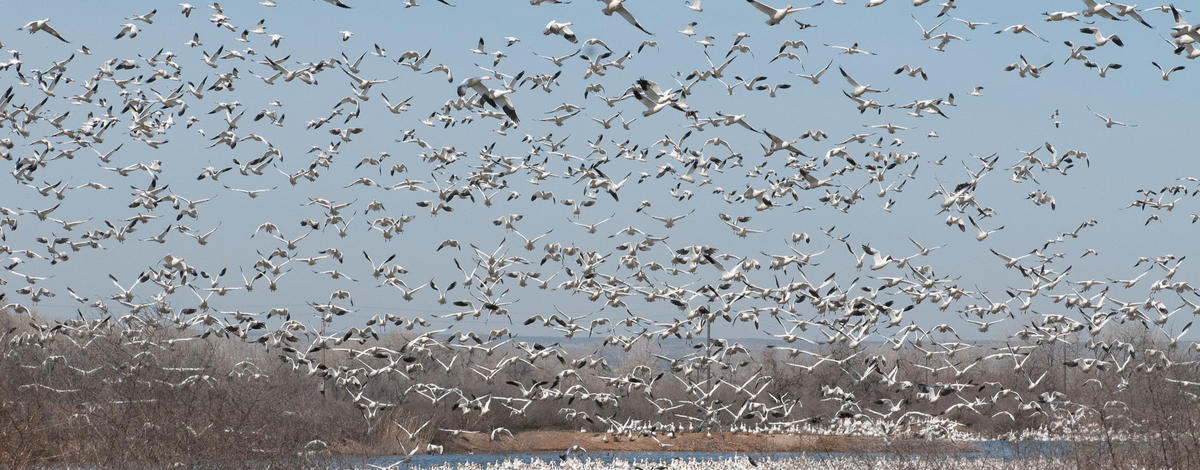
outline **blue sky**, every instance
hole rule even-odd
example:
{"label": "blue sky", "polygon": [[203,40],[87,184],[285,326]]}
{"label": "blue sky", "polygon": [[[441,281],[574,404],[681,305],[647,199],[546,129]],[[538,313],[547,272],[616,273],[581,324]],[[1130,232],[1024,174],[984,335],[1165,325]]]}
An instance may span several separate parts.
{"label": "blue sky", "polygon": [[[68,11],[53,3],[21,2],[9,6],[10,29],[0,35],[5,50],[18,50],[28,80],[85,44],[93,55],[77,54],[65,73],[74,83],[59,83],[60,98],[80,91],[79,84],[110,58],[152,57],[161,47],[177,54],[186,83],[235,69],[242,75],[233,91],[188,96],[185,113],[164,137],[170,142],[156,150],[129,138],[127,114],[96,148],[103,152],[123,143],[111,166],[163,160],[162,184],[188,199],[215,197],[202,206],[199,219],[184,222],[198,233],[218,228],[206,247],[174,231],[166,244],[142,242],[172,223],[175,213],[166,203],[153,213],[162,217],[138,229],[125,244],[104,240],[103,249],[72,253],[68,264],[31,261],[14,269],[50,279],[37,283],[61,294],[35,307],[45,315],[70,315],[79,306],[64,294],[66,286],[94,300],[114,293],[109,272],[126,284],[168,253],[210,272],[229,268],[224,281],[251,275],[257,252],[271,252],[279,242],[251,232],[266,219],[291,239],[304,233],[300,218],[323,219],[322,210],[302,205],[309,196],[354,203],[347,238],[331,228],[307,237],[296,256],[315,256],[322,248],[341,247],[346,263],[296,265],[280,284],[279,292],[234,293],[209,300],[219,310],[262,311],[284,305],[302,319],[310,312],[305,303],[328,301],[328,291],[352,291],[355,312],[342,320],[345,327],[384,311],[404,316],[443,314],[458,308],[438,303],[428,287],[408,303],[372,278],[362,251],[394,260],[409,270],[402,278],[413,287],[435,280],[441,287],[461,278],[453,258],[470,269],[473,244],[490,253],[504,238],[509,256],[524,256],[533,262],[527,269],[568,278],[562,267],[539,268],[540,245],[552,241],[609,254],[628,237],[607,238],[622,227],[633,226],[670,239],[643,256],[643,262],[669,260],[667,249],[700,243],[769,263],[766,254],[790,253],[790,234],[807,232],[812,242],[793,245],[803,252],[825,251],[804,271],[813,282],[835,273],[839,284],[878,285],[869,275],[904,275],[894,267],[876,273],[854,269],[854,261],[843,244],[821,230],[835,226],[855,250],[864,243],[896,257],[908,256],[917,250],[907,239],[946,246],[921,260],[958,285],[1006,300],[1005,290],[1029,286],[988,249],[1019,255],[1091,218],[1100,222],[1077,238],[1052,247],[1065,254],[1054,269],[1071,268],[1070,280],[1132,278],[1146,269],[1137,258],[1194,253],[1196,199],[1186,196],[1159,221],[1144,224],[1151,211],[1124,207],[1140,197],[1136,190],[1180,184],[1175,179],[1200,173],[1184,129],[1199,96],[1186,90],[1197,70],[1163,41],[1172,23],[1168,13],[1143,12],[1154,28],[1096,18],[1094,26],[1124,38],[1125,48],[1110,45],[1088,52],[1098,64],[1122,63],[1104,79],[1077,61],[1064,65],[1066,42],[1092,43],[1093,36],[1079,32],[1082,23],[1042,21],[1042,11],[1080,10],[1082,2],[962,2],[951,15],[994,24],[968,30],[962,23],[949,19],[939,30],[964,37],[941,52],[929,50],[913,17],[927,28],[948,18],[937,19],[934,4],[915,8],[899,0],[866,10],[860,0],[796,13],[782,24],[768,28],[766,17],[745,2],[703,2],[704,11],[695,14],[684,3],[631,1],[625,5],[655,35],[646,36],[618,16],[606,17],[596,2],[531,6],[524,2],[427,3],[405,10],[399,2],[353,2],[347,11],[316,1],[283,2],[271,9],[248,2],[222,4],[236,34],[207,21],[213,10],[199,3],[189,19],[163,2],[73,3]],[[678,140],[687,130],[688,120],[671,109],[650,117],[641,117],[644,108],[632,99],[610,108],[594,96],[583,98],[583,87],[602,82],[605,96],[615,96],[641,76],[673,89],[691,70],[707,68],[700,40],[715,36],[708,50],[714,61],[724,56],[739,31],[754,54],[738,54],[724,78],[766,76],[767,82],[793,85],[774,98],[740,89],[730,96],[721,82],[700,82],[686,100],[692,110],[747,115],[746,121],[792,140],[808,129],[824,129],[830,140],[797,144],[809,155],[822,155],[852,133],[879,131],[862,126],[889,123],[909,127],[897,152],[916,152],[920,158],[886,173],[884,185],[899,183],[919,163],[916,178],[881,200],[873,182],[863,190],[866,197],[845,214],[818,200],[824,189],[803,192],[795,206],[757,213],[753,203],[727,204],[712,188],[764,187],[765,182],[744,176],[749,168],[764,162],[781,177],[788,170],[782,153],[764,159],[758,145],[767,140],[740,127],[705,128],[685,145],[697,149],[705,138],[720,136],[746,157],[742,167],[711,174],[712,186],[683,185],[696,195],[677,202],[668,193],[678,180],[670,176],[633,185],[641,172],[653,173],[668,157],[640,162],[614,158],[603,170],[615,180],[632,173],[617,202],[601,192],[593,206],[574,217],[569,206],[528,199],[537,189],[555,192],[558,198],[585,199],[582,186],[562,177],[536,186],[520,174],[509,177],[520,198],[491,206],[455,201],[453,212],[431,216],[417,201],[435,199],[430,193],[343,187],[363,175],[387,185],[409,178],[446,184],[451,173],[462,177],[478,164],[478,150],[494,142],[494,153],[525,156],[523,134],[568,136],[567,153],[585,156],[588,142],[602,133],[611,156],[614,140],[649,147],[665,135]],[[361,76],[395,80],[373,87],[359,119],[347,125],[367,129],[342,147],[320,179],[292,187],[282,175],[242,176],[234,170],[217,182],[195,180],[203,167],[228,165],[261,156],[264,145],[248,140],[235,148],[208,148],[208,139],[223,129],[222,114],[205,115],[218,102],[239,101],[247,111],[237,135],[255,132],[283,151],[276,165],[287,173],[308,166],[311,146],[325,148],[337,138],[326,131],[343,126],[339,118],[314,132],[303,123],[329,115],[329,110],[351,91],[346,75],[336,69],[319,74],[316,87],[295,81],[268,86],[250,74],[269,75],[264,56],[293,64],[387,49],[387,60],[369,54],[363,60]],[[552,73],[560,69],[535,55],[566,55],[580,46],[540,32],[549,20],[570,21],[579,39],[602,38],[616,58],[647,39],[658,41],[627,61],[625,68],[585,80],[583,59],[571,58],[552,94],[527,86],[510,95],[523,121],[505,137],[495,134],[496,121],[480,118],[448,129],[423,126],[419,121],[456,96],[455,87],[463,78],[488,74],[492,57],[468,53],[482,36],[486,50],[508,54],[495,69],[511,75]],[[94,180],[116,188],[110,191],[72,190],[54,215],[68,221],[93,218],[67,233],[59,225],[20,215],[20,229],[6,231],[6,245],[46,252],[32,239],[40,234],[77,235],[136,214],[128,187],[148,184],[144,172],[124,178],[100,169],[88,148],[36,172],[36,185],[60,180],[74,186]],[[972,155],[999,155],[995,170],[981,178],[975,200],[996,211],[984,228],[1005,227],[982,242],[944,225],[937,198],[926,199],[941,184],[952,187],[981,165]],[[495,293],[511,288],[505,299],[517,322],[554,308],[617,318],[626,315],[580,295],[517,287],[511,279]],[[873,97],[886,105],[954,95],[957,106],[943,108],[950,118],[905,116],[904,109],[860,114],[840,91],[849,87],[836,70],[889,91]],[[1009,181],[1022,151],[1052,144],[1089,153],[1090,166],[1076,165],[1066,175],[1038,173],[1040,183]],[[420,159],[421,148],[394,140],[410,128],[435,147],[452,146],[468,156],[441,171]],[[0,205],[13,209],[44,209],[58,202],[12,180],[0,186]],[[416,215],[403,234],[385,242],[367,221],[382,214],[362,214],[367,202],[383,202],[387,216]],[[423,70],[444,63],[453,71],[454,84],[392,63],[406,50],[433,51]],[[905,316],[925,326],[948,322],[970,333],[960,314],[938,311],[926,302]],[[499,229],[490,222],[506,214],[523,214],[517,229],[530,237],[554,230],[539,244],[539,251],[525,252],[519,236]],[[9,154],[28,157],[42,146],[31,144],[55,131],[45,122],[30,124],[30,138],[6,134],[17,145]],[[97,107],[51,99],[44,113],[52,118],[70,110],[67,125],[80,125]],[[631,311],[662,322],[682,314],[666,303],[629,299]],[[713,282],[718,273],[703,266],[693,277],[656,275],[656,282],[695,288]],[[160,8],[136,39],[112,39],[129,16]],[[585,108],[561,128],[537,119],[565,101]],[[1020,78],[1002,68],[1026,56],[1032,64],[1055,63],[1040,78]],[[34,105],[45,96],[35,88],[17,85],[16,69],[0,72],[14,86],[14,104]],[[754,218],[745,225],[767,232],[739,239],[716,215],[721,212]],[[253,47],[256,57],[221,60],[218,69],[201,62],[200,53]],[[44,17],[71,42],[61,43],[42,32],[32,36],[15,28]],[[282,128],[249,120],[278,99],[287,117]],[[804,39],[801,61],[769,61],[784,40]],[[284,35],[279,49],[269,46],[266,35],[250,34],[248,44],[235,40],[243,30],[264,19],[267,32]],[[697,211],[670,230],[635,209],[643,199],[652,203],[644,212],[664,216]],[[602,129],[588,118],[638,117],[631,131]],[[394,101],[413,96],[411,110],[396,116],[383,109],[381,91]],[[753,283],[772,285],[796,277],[763,269],[750,274]],[[1119,300],[1144,300],[1149,282],[1109,294]],[[817,86],[788,72],[813,72],[832,60],[834,65]],[[360,158],[390,152],[382,174],[366,166],[356,169]],[[1037,188],[1056,199],[1057,209],[1035,206],[1025,196]],[[1025,34],[992,34],[1010,24],[1026,23],[1048,43]],[[929,81],[891,73],[902,64],[923,65]],[[1163,82],[1151,61],[1189,67]],[[104,81],[98,94],[120,111],[119,90]],[[852,189],[869,182],[861,170],[834,179]],[[223,188],[280,188],[253,200]],[[763,336],[774,331],[724,326],[726,336]],[[878,55],[843,55],[826,45],[853,44]],[[163,80],[139,88],[165,95],[181,84]],[[1136,126],[1107,128],[1088,108]],[[337,268],[358,281],[330,280],[313,272]],[[508,326],[502,318],[464,323],[480,330]],[[463,251],[433,251],[444,238],[463,241]],[[594,236],[569,221],[590,224],[614,215]],[[196,299],[184,289],[171,299],[179,308]],[[546,168],[562,175],[568,164],[551,156]],[[604,272],[628,275],[612,254]],[[694,38],[676,32],[692,20],[698,22]],[[118,71],[118,77],[150,76],[152,70]],[[1051,314],[1057,307],[1042,299],[1033,310]],[[204,46],[189,49],[184,43],[198,32]],[[849,150],[859,160],[870,147],[856,143]],[[407,174],[387,174],[390,165],[405,163]],[[1186,280],[1196,271],[1188,263],[1175,276]],[[12,287],[23,282],[9,272],[0,272]],[[708,146],[706,155],[724,156],[728,151]],[[879,209],[887,199],[895,200],[891,214]],[[200,119],[191,129],[183,128],[187,115]],[[1008,321],[1007,334],[1029,321]],[[1172,295],[1158,295],[1173,307],[1181,303]],[[154,286],[139,286],[138,295],[152,295]],[[801,31],[792,18],[817,26]],[[1079,255],[1092,247],[1101,254],[1084,258]],[[506,35],[522,40],[511,47],[505,45]]]}

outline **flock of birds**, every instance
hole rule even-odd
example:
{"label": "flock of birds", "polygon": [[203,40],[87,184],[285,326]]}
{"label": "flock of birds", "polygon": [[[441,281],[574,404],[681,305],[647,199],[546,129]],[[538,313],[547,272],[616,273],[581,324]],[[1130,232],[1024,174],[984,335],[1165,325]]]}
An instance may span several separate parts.
{"label": "flock of birds", "polygon": [[[263,0],[252,11],[265,17],[236,16],[217,3],[134,13],[110,31],[72,31],[45,17],[22,25],[37,55],[12,49],[0,69],[10,84],[0,97],[0,156],[11,166],[0,207],[0,312],[38,320],[1,338],[10,349],[69,340],[85,350],[91,338],[162,325],[184,332],[170,344],[222,338],[261,346],[300,373],[321,377],[362,411],[370,427],[402,397],[373,395],[372,382],[385,378],[407,382],[407,393],[469,413],[525,413],[531,406],[556,408],[564,421],[632,434],[716,429],[793,430],[810,423],[798,399],[763,392],[774,378],[758,370],[753,349],[735,338],[757,337],[799,372],[837,371],[844,379],[888,390],[894,398],[864,403],[837,384],[814,384],[839,410],[828,418],[846,432],[892,432],[933,421],[947,436],[961,412],[1001,420],[1039,414],[1064,423],[1088,414],[1028,360],[1040,349],[1082,344],[1090,354],[1065,361],[1075,369],[1157,374],[1196,398],[1200,384],[1165,373],[1200,346],[1186,337],[1200,305],[1196,287],[1177,275],[1188,256],[1159,252],[1137,259],[1127,279],[1094,278],[1071,268],[1101,254],[1077,243],[1104,222],[1085,215],[1035,247],[990,246],[1000,234],[1041,228],[993,222],[1002,215],[982,188],[1024,187],[1021,211],[1055,214],[1055,183],[1086,170],[1103,149],[1046,142],[1018,152],[934,158],[911,149],[904,139],[936,142],[938,124],[971,117],[968,101],[984,94],[984,86],[901,97],[884,80],[929,80],[936,67],[889,64],[867,44],[823,44],[820,32],[837,26],[804,23],[807,10],[852,7],[838,0],[797,7],[746,0],[764,19],[732,37],[705,36],[701,0],[690,0],[669,15],[689,17],[677,31],[654,31],[637,18],[667,14],[663,4],[600,0],[598,24],[614,38],[578,36],[556,0],[533,0],[524,14],[554,17],[541,31],[509,31],[505,37],[445,34],[436,48],[397,52],[390,43],[359,44],[352,30],[323,39],[344,48],[336,57],[313,57],[273,26],[275,1]],[[914,0],[913,31],[933,54],[951,53],[993,33],[1016,35],[998,44],[1040,48],[1054,35],[1069,36],[1064,63],[1020,60],[994,69],[1036,79],[1076,62],[1105,78],[1124,65],[1104,62],[1105,51],[1138,41],[1167,42],[1163,56],[1141,66],[1167,82],[1190,72],[1165,60],[1200,57],[1200,27],[1173,5],[1149,7],[1083,0],[1080,10],[1029,14],[1030,24],[999,25],[963,18],[976,2]],[[802,102],[805,93],[836,94],[866,122],[852,129],[795,130],[745,109],[730,113],[704,106],[708,94]],[[942,219],[954,245],[973,251],[968,265],[993,265],[1010,285],[981,287],[938,265],[938,247],[911,233],[872,233],[871,225],[902,209]],[[1170,185],[1140,189],[1129,207],[1146,215],[1145,230],[1152,230],[1200,193],[1198,179],[1174,174]],[[698,346],[621,372],[609,363],[623,352],[670,340]],[[578,402],[614,410],[631,401],[650,402],[665,421],[652,425],[579,409]],[[787,83],[756,74],[756,68],[817,57],[822,47],[834,54]],[[487,382],[513,368],[536,371],[476,396],[444,384],[445,376]],[[175,20],[193,29],[169,46],[141,40]],[[1142,350],[1110,333],[1119,328],[1143,331],[1166,346]],[[1010,369],[1028,382],[1015,389],[980,374],[991,366]],[[349,21],[363,5],[327,0],[329,22]],[[924,363],[896,362],[868,349],[919,351]],[[700,65],[656,53],[669,40],[690,51]],[[1134,125],[1094,111],[1096,133]],[[754,42],[762,28],[792,32],[782,45]],[[528,43],[538,41],[527,69],[507,68]],[[687,398],[655,397],[654,388],[665,381],[684,389]],[[639,67],[667,60],[675,75],[640,75]],[[817,213],[863,230],[812,226]],[[509,429],[442,429],[505,439]],[[928,172],[962,165],[954,177],[945,185]],[[569,343],[587,336],[592,354],[568,353]],[[115,55],[100,46],[115,41],[139,52]],[[945,412],[933,414],[908,409],[940,400]],[[69,395],[51,384],[28,384],[30,390]],[[446,65],[466,53],[474,68]],[[1084,386],[1121,389],[1106,378]],[[472,152],[450,134],[482,144]],[[420,8],[469,8],[441,1]],[[538,110],[546,95],[562,104]],[[977,345],[971,335],[1004,346]],[[393,331],[404,341],[383,344]]]}
{"label": "flock of birds", "polygon": [[[539,458],[525,459],[507,459],[482,463],[464,463],[426,466],[420,467],[433,470],[542,470],[566,468],[581,470],[619,469],[624,470],[741,470],[762,469],[799,470],[818,469],[835,470],[901,466],[917,470],[930,470],[946,468],[988,470],[1014,470],[1022,468],[1040,468],[1063,467],[1067,464],[1061,459],[1048,458],[1014,459],[961,457],[953,458],[932,458],[928,457],[902,458],[883,456],[866,457],[806,456],[775,458],[748,455],[725,459],[703,458],[645,459],[623,458],[593,458],[572,459],[567,462]],[[371,470],[389,469],[389,466],[367,464]]]}

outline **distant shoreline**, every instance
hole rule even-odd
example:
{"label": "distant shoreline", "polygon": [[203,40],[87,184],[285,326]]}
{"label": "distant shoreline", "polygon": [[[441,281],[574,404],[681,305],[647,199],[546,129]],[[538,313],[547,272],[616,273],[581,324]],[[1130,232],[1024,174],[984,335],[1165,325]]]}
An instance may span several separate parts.
{"label": "distant shoreline", "polygon": [[[580,446],[589,453],[618,452],[728,452],[751,453],[832,453],[847,454],[870,453],[913,454],[944,454],[978,452],[978,447],[968,442],[931,441],[916,439],[897,439],[886,441],[880,437],[802,434],[755,434],[740,432],[712,433],[710,438],[704,433],[684,433],[669,437],[665,433],[657,436],[658,441],[649,436],[636,436],[629,440],[625,435],[597,432],[557,431],[524,431],[492,441],[486,434],[463,435],[440,443],[447,454],[560,454],[573,446]],[[345,455],[394,455],[394,453],[368,448],[349,442],[337,447],[337,453]]]}

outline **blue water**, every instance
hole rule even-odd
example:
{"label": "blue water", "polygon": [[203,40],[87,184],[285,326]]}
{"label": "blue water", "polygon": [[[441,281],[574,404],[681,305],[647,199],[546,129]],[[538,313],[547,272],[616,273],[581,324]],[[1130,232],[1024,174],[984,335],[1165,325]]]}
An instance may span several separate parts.
{"label": "blue water", "polygon": [[[610,462],[616,459],[627,461],[666,461],[676,459],[717,460],[741,458],[747,455],[759,458],[781,459],[791,457],[803,457],[809,459],[820,459],[855,456],[877,457],[882,456],[904,457],[904,454],[781,453],[686,452],[598,452],[583,454],[573,454],[571,458],[598,460]],[[1063,441],[1031,441],[1016,443],[1005,441],[982,441],[976,443],[977,451],[941,454],[946,457],[961,458],[992,458],[1011,459],[1035,457],[1062,457],[1071,450],[1071,443]],[[420,455],[414,456],[409,467],[426,467],[449,464],[472,463],[482,465],[511,460],[530,462],[536,459],[544,461],[560,461],[559,453],[524,453],[520,454],[464,454]],[[370,465],[388,466],[402,459],[397,456],[354,459],[344,462],[353,465]]]}

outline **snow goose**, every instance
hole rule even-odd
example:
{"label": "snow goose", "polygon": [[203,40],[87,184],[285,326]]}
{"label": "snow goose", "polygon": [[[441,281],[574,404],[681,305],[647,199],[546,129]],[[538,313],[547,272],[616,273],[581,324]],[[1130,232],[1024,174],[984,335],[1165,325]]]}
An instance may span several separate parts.
{"label": "snow goose", "polygon": [[971,30],[973,30],[980,26],[990,25],[994,23],[986,22],[975,22],[960,18],[956,17],[952,17],[953,20],[958,21],[962,23],[967,26]]}
{"label": "snow goose", "polygon": [[1100,78],[1105,78],[1108,70],[1113,69],[1119,69],[1123,66],[1120,64],[1113,63],[1102,66],[1090,61],[1085,61],[1084,65],[1090,68],[1093,68],[1097,70]]}
{"label": "snow goose", "polygon": [[772,26],[779,24],[785,18],[791,14],[813,8],[823,4],[823,0],[809,6],[796,8],[789,4],[783,8],[778,9],[765,4],[757,0],[746,0],[756,8],[768,16],[765,24]]}
{"label": "snow goose", "polygon": [[574,23],[570,22],[559,22],[552,20],[543,28],[543,35],[560,35],[573,44],[578,42],[577,37],[569,27]]}
{"label": "snow goose", "polygon": [[1184,70],[1186,66],[1176,66],[1169,69],[1165,69],[1155,62],[1151,61],[1152,65],[1160,71],[1161,75],[1161,79],[1164,81],[1168,81],[1171,74],[1177,71]]}
{"label": "snow goose", "polygon": [[1105,122],[1106,128],[1111,128],[1114,126],[1119,126],[1138,127],[1135,125],[1130,125],[1123,122],[1117,121],[1111,118],[1096,112],[1089,107],[1088,106],[1088,110],[1093,112],[1094,115]]}
{"label": "snow goose", "polygon": [[855,88],[849,94],[855,98],[859,98],[864,94],[869,92],[878,93],[885,92],[888,90],[880,90],[872,88],[870,83],[863,85],[859,83],[845,72],[840,66],[839,69],[843,77]]}
{"label": "snow goose", "polygon": [[39,20],[31,21],[27,23],[22,27],[17,30],[25,29],[32,35],[39,31],[45,32],[57,38],[63,42],[69,42],[62,35],[49,25],[50,18],[46,18]]}
{"label": "snow goose", "polygon": [[1085,17],[1089,17],[1096,15],[1115,21],[1119,21],[1121,20],[1105,9],[1114,4],[1108,2],[1102,3],[1098,3],[1093,0],[1082,0],[1088,8],[1082,12]]}
{"label": "snow goose", "polygon": [[1110,42],[1114,43],[1119,47],[1123,47],[1123,41],[1115,34],[1105,36],[1100,32],[1098,28],[1086,27],[1080,29],[1080,32],[1086,34],[1093,34],[1096,39],[1095,46],[1100,47],[1105,45]]}
{"label": "snow goose", "polygon": [[1109,2],[1111,6],[1117,9],[1117,15],[1122,17],[1127,16],[1137,21],[1148,28],[1152,28],[1138,12],[1137,5],[1127,5]]}
{"label": "snow goose", "polygon": [[928,80],[927,75],[923,68],[919,66],[914,68],[906,63],[899,68],[894,71],[894,74],[897,75],[904,72],[907,72],[907,75],[911,77],[915,77],[919,75],[924,80]]}
{"label": "snow goose", "polygon": [[830,67],[832,64],[832,59],[829,63],[815,74],[797,74],[793,73],[793,75],[797,77],[806,79],[811,81],[814,85],[819,84],[820,78]]}
{"label": "snow goose", "polygon": [[605,5],[602,10],[603,14],[610,17],[613,13],[617,13],[636,28],[649,35],[654,35],[640,24],[625,7],[624,4],[625,0],[598,0]]}
{"label": "snow goose", "polygon": [[1045,42],[1049,42],[1043,38],[1039,35],[1031,30],[1024,24],[1017,24],[1015,25],[1011,25],[995,32],[995,34],[1001,34],[1005,32],[1011,31],[1015,35],[1024,32],[1029,34]]}

